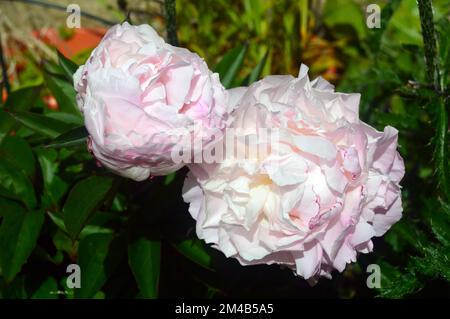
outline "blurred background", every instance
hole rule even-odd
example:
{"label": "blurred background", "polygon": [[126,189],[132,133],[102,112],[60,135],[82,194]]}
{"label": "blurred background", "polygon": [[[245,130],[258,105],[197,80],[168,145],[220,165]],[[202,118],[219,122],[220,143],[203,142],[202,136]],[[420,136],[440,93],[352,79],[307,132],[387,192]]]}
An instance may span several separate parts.
{"label": "blurred background", "polygon": [[[74,298],[73,292],[65,286],[65,266],[70,262],[89,263],[83,256],[97,250],[106,257],[111,238],[103,238],[98,234],[111,233],[118,237],[137,222],[143,226],[138,233],[159,245],[157,264],[151,274],[137,272],[129,258],[120,259],[114,271],[89,265],[93,278],[103,278],[79,297],[115,298],[120,297],[326,297],[355,298],[380,296],[392,298],[407,297],[450,297],[450,219],[448,175],[448,72],[450,68],[450,1],[432,0],[434,51],[425,49],[418,6],[415,0],[226,0],[176,1],[176,33],[180,45],[198,53],[221,77],[227,87],[248,84],[268,74],[297,74],[301,63],[309,65],[311,78],[321,75],[343,92],[361,92],[360,118],[380,130],[388,124],[399,129],[400,152],[405,160],[407,173],[403,181],[404,218],[383,238],[375,239],[375,253],[363,256],[341,274],[335,273],[332,281],[323,279],[313,288],[287,270],[276,266],[242,267],[196,240],[193,222],[179,196],[184,173],[143,183],[134,183],[114,177],[113,195],[102,197],[94,212],[98,218],[91,218],[83,224],[84,231],[73,238],[64,226],[62,213],[74,188],[88,176],[109,174],[96,165],[84,146],[61,145],[53,149],[41,148],[67,130],[83,124],[74,110],[74,93],[70,80],[63,77],[66,63],[83,64],[110,26],[127,20],[134,24],[148,23],[165,37],[167,24],[166,6],[164,0],[15,0],[0,0],[0,32],[4,72],[1,86],[3,95],[0,113],[0,208],[7,211],[42,211],[42,221],[26,223],[36,235],[27,239],[27,250],[18,252],[16,247],[11,247],[11,234],[20,234],[20,227],[0,212],[0,242],[0,295],[7,298]],[[374,262],[382,266],[382,288],[369,290],[366,285],[366,266]],[[70,13],[65,10],[70,3],[81,8],[81,28],[68,28],[66,22]],[[381,28],[368,28],[368,4],[377,4],[381,9]],[[437,84],[424,57],[434,53],[434,71],[440,76]],[[142,280],[153,288],[146,290]]]}
{"label": "blurred background", "polygon": [[[241,71],[245,75],[268,53],[262,75],[273,74],[297,74],[300,64],[305,63],[310,67],[313,75],[321,75],[331,82],[338,83],[352,72],[359,72],[367,66],[376,39],[372,39],[377,29],[369,29],[366,24],[366,9],[368,4],[377,4],[382,8],[390,1],[350,0],[316,0],[312,1],[266,0],[205,0],[199,1],[177,0],[177,31],[180,45],[198,53],[211,65],[215,65],[225,53],[239,45],[248,45],[247,56]],[[161,34],[165,33],[164,0],[141,1],[137,0],[80,0],[75,2],[70,0],[45,1],[33,0],[0,0],[2,41],[7,50],[13,83],[20,81],[25,63],[32,56],[33,60],[50,59],[56,61],[56,54],[47,45],[56,46],[59,51],[79,63],[83,62],[111,24],[122,22],[128,17],[134,24],[149,23]],[[391,6],[396,9],[385,13],[382,18],[390,21],[383,33],[382,44],[385,48],[422,46],[422,41],[419,17],[416,2],[412,0],[398,1],[393,0]],[[65,23],[68,16],[66,9],[71,2],[79,5],[82,13],[93,15],[82,17],[80,29],[68,28]],[[447,0],[437,0],[433,2],[436,20],[448,15],[449,5]]]}

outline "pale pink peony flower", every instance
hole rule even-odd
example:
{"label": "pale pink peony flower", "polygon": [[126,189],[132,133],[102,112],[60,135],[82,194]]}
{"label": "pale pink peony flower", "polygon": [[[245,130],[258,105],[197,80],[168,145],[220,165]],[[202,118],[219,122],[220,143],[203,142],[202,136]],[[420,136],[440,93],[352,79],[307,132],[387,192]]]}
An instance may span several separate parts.
{"label": "pale pink peony flower", "polygon": [[171,152],[176,144],[191,142],[199,148],[207,148],[213,141],[213,137],[219,138],[230,120],[227,93],[221,84],[218,75],[211,72],[204,61],[196,54],[185,49],[169,45],[148,25],[133,26],[125,22],[111,28],[91,55],[86,64],[79,68],[74,76],[78,105],[85,118],[85,124],[90,136],[90,148],[97,159],[104,165],[119,174],[137,180],[144,180],[150,175],[164,175],[179,169],[185,163],[173,162]]}
{"label": "pale pink peony flower", "polygon": [[367,253],[373,250],[372,237],[381,236],[402,216],[401,193],[399,183],[404,174],[404,164],[397,150],[397,129],[387,126],[382,133],[360,121],[358,115],[359,94],[336,93],[333,86],[321,78],[310,82],[307,73],[308,68],[303,65],[298,78],[290,76],[269,76],[249,87],[230,90],[230,100],[237,101],[236,120],[231,127],[243,129],[249,135],[258,133],[258,128],[276,128],[279,132],[279,141],[272,142],[269,153],[265,156],[241,161],[229,156],[221,163],[206,165],[193,165],[185,183],[183,194],[184,200],[190,203],[189,212],[196,221],[196,234],[228,257],[237,258],[242,265],[281,263],[291,268],[299,275],[313,283],[321,276],[331,277],[331,270],[343,271],[347,263],[355,262],[358,253]]}

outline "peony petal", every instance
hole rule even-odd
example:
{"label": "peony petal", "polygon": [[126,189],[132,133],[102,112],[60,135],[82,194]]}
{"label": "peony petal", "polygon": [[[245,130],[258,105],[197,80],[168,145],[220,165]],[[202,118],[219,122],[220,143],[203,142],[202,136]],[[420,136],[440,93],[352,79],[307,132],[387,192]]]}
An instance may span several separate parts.
{"label": "peony petal", "polygon": [[385,174],[389,172],[397,156],[396,148],[397,148],[398,131],[392,127],[387,126],[384,131],[383,135],[376,143],[373,149],[372,154],[373,167],[377,169],[381,172]]}
{"label": "peony petal", "polygon": [[317,274],[320,270],[320,265],[322,257],[322,249],[319,243],[314,241],[304,245],[304,250],[300,253],[293,253],[295,260],[297,271],[299,275],[306,279],[308,279]]}
{"label": "peony petal", "polygon": [[303,135],[305,136],[293,136],[292,138],[295,146],[297,146],[301,151],[306,152],[324,159],[331,160],[336,158],[337,151],[335,146],[331,142],[324,138],[319,136],[309,136]]}
{"label": "peony petal", "polygon": [[362,243],[366,242],[376,235],[376,233],[372,226],[362,219],[360,219],[356,226],[353,234],[351,235],[350,242],[352,246],[356,246]]}
{"label": "peony petal", "polygon": [[273,156],[268,158],[263,162],[262,166],[270,177],[271,180],[280,186],[293,185],[298,184],[304,182],[307,178],[308,165],[301,157],[295,154],[290,154],[292,155],[288,155],[277,157]]}
{"label": "peony petal", "polygon": [[346,178],[339,168],[339,167],[336,162],[333,167],[324,166],[322,169],[326,178],[327,182],[330,187],[330,188],[339,193],[343,193],[347,184],[347,180]]}
{"label": "peony petal", "polygon": [[401,197],[397,197],[393,204],[389,207],[387,211],[378,213],[375,214],[373,218],[373,228],[376,232],[376,236],[381,236],[394,224],[401,219],[402,215]]}
{"label": "peony petal", "polygon": [[171,105],[176,106],[177,110],[182,108],[185,102],[185,99],[190,89],[190,85],[193,75],[194,70],[193,70],[192,66],[186,63],[178,63],[167,68],[161,75],[165,84],[166,89],[167,93],[167,103]]}

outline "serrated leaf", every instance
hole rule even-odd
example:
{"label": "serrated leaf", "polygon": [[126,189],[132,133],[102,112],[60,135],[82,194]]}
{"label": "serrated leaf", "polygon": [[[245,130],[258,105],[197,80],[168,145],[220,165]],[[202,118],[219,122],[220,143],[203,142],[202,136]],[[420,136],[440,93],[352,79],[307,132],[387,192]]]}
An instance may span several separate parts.
{"label": "serrated leaf", "polygon": [[440,275],[448,281],[450,281],[450,247],[440,246],[429,246],[424,251],[424,256],[418,257],[413,257],[411,263],[411,267],[417,271],[422,273],[430,277],[434,277]]}
{"label": "serrated leaf", "polygon": [[247,50],[247,45],[243,46],[239,46],[233,49],[224,55],[221,61],[217,65],[213,71],[219,74],[222,85],[227,89],[231,87],[243,63]]}
{"label": "serrated leaf", "polygon": [[69,147],[81,145],[86,143],[86,139],[89,134],[84,126],[80,127],[77,127],[68,131],[63,133],[53,140],[50,144],[46,145],[46,148],[54,148]]}
{"label": "serrated leaf", "polygon": [[44,219],[44,215],[42,211],[24,211],[20,206],[16,206],[13,211],[12,211],[6,215],[0,227],[0,264],[2,269],[2,273],[6,280],[10,281],[14,278],[28,258],[36,244]]}
{"label": "serrated leaf", "polygon": [[72,188],[64,205],[63,212],[64,223],[68,232],[73,239],[75,239],[81,231],[91,216],[102,204],[105,200],[113,185],[113,179],[109,177],[99,176],[93,176],[79,182]]}
{"label": "serrated leaf", "polygon": [[419,290],[424,286],[423,282],[419,281],[417,277],[414,273],[406,272],[398,276],[388,280],[381,286],[380,292],[378,296],[380,297],[397,299],[413,293]]}
{"label": "serrated leaf", "polygon": [[395,232],[398,237],[403,241],[407,243],[416,249],[416,250],[421,251],[428,242],[426,235],[419,231],[416,225],[408,220],[404,219],[394,225],[388,234],[390,236]]}
{"label": "serrated leaf", "polygon": [[429,222],[429,225],[433,233],[438,240],[445,246],[450,246],[450,221],[449,217],[445,214],[445,203],[437,200],[433,198],[427,199],[422,199],[426,209],[423,209],[423,216],[425,220]]}
{"label": "serrated leaf", "polygon": [[450,218],[450,204],[445,202],[441,200],[439,202],[442,208],[445,215],[449,220]]}

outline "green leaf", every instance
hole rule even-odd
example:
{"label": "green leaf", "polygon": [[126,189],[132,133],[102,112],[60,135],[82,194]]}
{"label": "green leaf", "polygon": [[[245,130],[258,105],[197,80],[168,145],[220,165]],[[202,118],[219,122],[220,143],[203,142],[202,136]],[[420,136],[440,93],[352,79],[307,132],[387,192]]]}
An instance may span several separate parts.
{"label": "green leaf", "polygon": [[50,218],[53,223],[62,231],[66,234],[68,234],[66,227],[64,223],[64,221],[58,214],[47,211],[47,214]]}
{"label": "green leaf", "polygon": [[156,298],[158,295],[158,286],[160,270],[161,241],[155,240],[151,240],[141,237],[129,243],[128,248],[129,264],[137,283],[141,293],[144,298]]}
{"label": "green leaf", "polygon": [[239,46],[233,49],[224,55],[221,61],[217,65],[213,71],[219,74],[221,82],[225,88],[230,89],[243,63],[247,50],[247,45],[243,46]]}
{"label": "green leaf", "polygon": [[83,126],[84,122],[83,118],[77,115],[69,113],[67,113],[59,111],[54,111],[56,112],[49,112],[45,115],[48,117],[70,125],[77,126]]}
{"label": "green leaf", "polygon": [[87,236],[80,241],[78,252],[78,264],[81,269],[81,288],[75,290],[75,298],[92,298],[102,287],[117,267],[124,252],[123,242],[121,237],[114,238],[112,234],[94,234]]}
{"label": "green leaf", "polygon": [[445,217],[449,220],[450,220],[450,203],[447,203],[441,200],[439,202],[443,210],[443,213]]}
{"label": "green leaf", "polygon": [[56,99],[61,110],[64,112],[75,114],[81,116],[78,110],[75,97],[76,93],[72,83],[67,81],[66,79],[54,74],[45,74],[45,79],[48,87]]}
{"label": "green leaf", "polygon": [[402,0],[392,0],[387,2],[380,13],[381,22],[380,20],[381,28],[376,28],[370,29],[368,35],[367,44],[370,48],[371,52],[378,52],[380,48],[382,38],[392,17],[394,13],[398,8]]}
{"label": "green leaf", "polygon": [[366,35],[367,29],[365,22],[362,8],[356,2],[344,0],[334,0],[332,1],[326,1],[323,8],[322,15],[323,23],[331,29],[332,29],[339,25],[349,25],[353,27],[357,34],[359,39],[362,39]]}
{"label": "green leaf", "polygon": [[90,225],[86,225],[80,233],[79,238],[82,239],[87,236],[94,234],[110,234],[114,233],[114,230],[113,229],[97,225],[92,225],[88,224]]}
{"label": "green leaf", "polygon": [[445,246],[450,246],[450,221],[449,217],[445,212],[446,210],[445,203],[437,200],[433,198],[422,199],[425,207],[422,209],[424,220],[428,221],[431,229],[436,238]]}
{"label": "green leaf", "polygon": [[389,264],[383,263],[381,266],[381,288],[379,291],[379,297],[388,298],[396,298],[394,299],[402,298],[403,296],[411,294],[422,288],[424,284],[411,269],[405,269],[401,272],[400,272]]}
{"label": "green leaf", "polygon": [[386,33],[389,37],[390,41],[397,44],[408,44],[421,45],[422,41],[420,24],[420,20],[418,16],[417,3],[416,1],[401,1],[400,5],[394,13],[387,28]]}
{"label": "green leaf", "polygon": [[4,217],[8,215],[9,214],[13,214],[18,211],[22,211],[23,209],[24,208],[17,203],[17,202],[10,200],[6,198],[0,197],[0,217]]}
{"label": "green leaf", "polygon": [[[87,236],[94,234],[111,234],[113,233],[113,229],[109,228],[99,225],[92,225],[90,224],[85,226],[82,230],[79,235],[80,240]],[[52,221],[64,234],[68,235],[68,232],[62,218],[56,214],[50,212],[46,212]]]}
{"label": "green leaf", "polygon": [[74,297],[75,291],[78,289],[69,288],[67,285],[67,277],[64,277],[59,280],[59,286],[63,288],[63,292],[65,299],[70,300],[74,299]]}
{"label": "green leaf", "polygon": [[64,232],[60,230],[57,230],[54,234],[52,238],[52,241],[57,251],[64,252],[68,254],[69,258],[73,260],[77,255],[78,243],[80,242],[73,242],[68,235]]}
{"label": "green leaf", "polygon": [[0,158],[0,194],[7,197],[15,199],[20,200],[25,203],[27,207],[32,208],[36,206],[36,199],[33,185],[30,180],[23,171],[17,168],[17,166],[10,162],[5,158]]}
{"label": "green leaf", "polygon": [[22,265],[26,262],[36,244],[44,219],[44,215],[42,211],[24,211],[18,204],[13,210],[6,215],[0,227],[0,263],[3,275],[7,281],[11,281],[21,269]]}
{"label": "green leaf", "polygon": [[33,86],[23,87],[13,91],[9,94],[7,100],[5,101],[4,108],[10,111],[26,111],[33,107],[36,99],[38,98],[42,87],[41,84],[37,86]]}
{"label": "green leaf", "polygon": [[58,55],[58,63],[64,72],[64,74],[68,81],[73,81],[73,75],[76,71],[78,69],[78,65],[69,59],[64,56],[61,52],[57,51]]}
{"label": "green leaf", "polygon": [[4,158],[15,165],[27,175],[27,176],[32,177],[35,172],[35,166],[36,162],[32,150],[28,144],[24,139],[14,136],[7,136],[0,145],[0,157]]}
{"label": "green leaf", "polygon": [[267,51],[259,63],[255,66],[250,73],[244,80],[242,84],[244,86],[248,86],[250,85],[259,79],[261,75],[268,57],[269,51]]}
{"label": "green leaf", "polygon": [[449,265],[450,247],[438,246],[436,247],[432,246],[428,247],[424,250],[425,253],[423,257],[413,257],[411,262],[411,266],[418,271],[432,278],[438,275],[442,276],[444,278],[448,281],[450,281],[450,269]]}
{"label": "green leaf", "polygon": [[419,230],[416,224],[411,221],[407,219],[403,219],[395,224],[389,232],[387,233],[386,238],[387,242],[393,245],[394,250],[401,247],[395,247],[396,246],[401,243],[402,247],[408,244],[412,247],[420,252],[427,243],[427,238],[425,234]]}
{"label": "green leaf", "polygon": [[113,185],[113,179],[109,177],[97,176],[92,176],[79,182],[72,188],[65,203],[63,210],[63,216],[65,225],[68,232],[73,239],[75,239],[83,228],[92,214],[100,207],[105,200]]}
{"label": "green leaf", "polygon": [[51,149],[45,149],[39,148],[35,150],[41,169],[44,185],[44,189],[43,194],[41,200],[41,206],[45,208],[56,205],[57,206],[60,200],[66,192],[68,188],[68,184],[58,176],[59,165],[58,161],[58,151]]}
{"label": "green leaf", "polygon": [[192,261],[205,268],[209,270],[214,271],[212,267],[212,259],[208,252],[206,251],[205,246],[201,240],[195,239],[187,239],[177,243],[172,244],[179,252]]}
{"label": "green leaf", "polygon": [[54,148],[69,147],[81,145],[86,143],[86,139],[89,134],[85,127],[83,126],[81,127],[77,127],[65,132],[60,135],[55,139],[50,144],[46,145],[46,148]]}
{"label": "green leaf", "polygon": [[31,299],[58,299],[58,294],[57,296],[58,288],[57,281],[52,277],[48,277],[43,281],[33,294],[32,293]]}
{"label": "green leaf", "polygon": [[0,142],[13,130],[15,125],[16,125],[16,121],[12,116],[2,109],[0,109]]}
{"label": "green leaf", "polygon": [[[25,287],[25,276],[16,276],[14,280],[6,285],[5,286],[2,290],[1,293],[0,297],[3,299],[26,299],[28,298],[27,293]],[[1,277],[0,279],[0,285],[1,283]]]}
{"label": "green leaf", "polygon": [[172,173],[166,176],[164,180],[164,185],[167,186],[169,185],[175,180],[176,176],[176,172]]}
{"label": "green leaf", "polygon": [[70,125],[67,124],[40,114],[33,113],[27,112],[10,112],[11,115],[20,123],[38,133],[51,138],[55,138],[64,132],[70,130]]}

